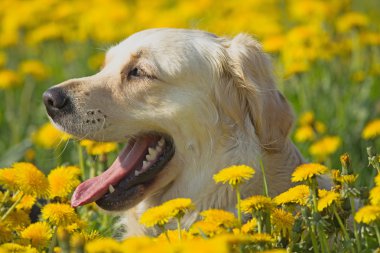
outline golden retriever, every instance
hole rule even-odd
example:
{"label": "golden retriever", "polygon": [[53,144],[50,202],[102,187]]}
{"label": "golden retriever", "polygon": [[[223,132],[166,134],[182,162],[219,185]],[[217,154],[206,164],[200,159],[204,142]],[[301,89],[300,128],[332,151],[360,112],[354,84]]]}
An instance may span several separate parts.
{"label": "golden retriever", "polygon": [[[288,137],[293,121],[293,113],[288,103],[276,87],[269,58],[263,51],[259,43],[247,35],[241,34],[231,39],[216,36],[203,31],[179,29],[152,29],[136,33],[112,48],[107,52],[104,66],[100,72],[92,76],[66,81],[47,90],[43,97],[49,116],[57,127],[77,137],[103,141],[128,142],[111,167],[102,174],[84,182],[77,188],[72,198],[72,205],[77,206],[96,201],[97,205],[107,211],[116,211],[124,217],[129,236],[151,232],[138,223],[139,216],[148,208],[173,198],[182,197],[191,198],[199,210],[214,208],[234,210],[236,202],[235,195],[229,186],[213,183],[213,175],[229,165],[246,164],[256,169],[256,174],[241,190],[243,197],[262,193],[263,189],[260,160],[264,165],[269,191],[272,196],[282,192],[291,186],[290,177],[295,167],[303,162],[301,155]],[[183,220],[184,226],[188,226],[196,219],[196,214],[190,214]]]}

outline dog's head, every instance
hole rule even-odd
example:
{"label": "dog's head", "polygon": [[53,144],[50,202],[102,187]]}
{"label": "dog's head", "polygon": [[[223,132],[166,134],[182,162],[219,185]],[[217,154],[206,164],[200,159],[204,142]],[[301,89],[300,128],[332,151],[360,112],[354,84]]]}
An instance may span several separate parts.
{"label": "dog's head", "polygon": [[[92,76],[69,80],[51,88],[44,93],[44,100],[49,116],[57,127],[77,137],[105,141],[128,142],[111,167],[100,176],[86,181],[77,188],[73,196],[72,205],[76,206],[95,201],[101,207],[107,210],[126,210],[150,196],[168,191],[178,195],[189,192],[192,187],[196,187],[197,177],[205,177],[211,184],[212,176],[216,170],[239,161],[223,157],[243,141],[257,143],[253,152],[278,152],[282,148],[292,123],[292,113],[286,101],[276,88],[272,75],[269,61],[257,42],[245,35],[239,35],[231,40],[200,31],[173,29],[153,29],[137,33],[110,49],[107,53],[104,66],[100,72]],[[181,186],[177,181],[182,180]]]}

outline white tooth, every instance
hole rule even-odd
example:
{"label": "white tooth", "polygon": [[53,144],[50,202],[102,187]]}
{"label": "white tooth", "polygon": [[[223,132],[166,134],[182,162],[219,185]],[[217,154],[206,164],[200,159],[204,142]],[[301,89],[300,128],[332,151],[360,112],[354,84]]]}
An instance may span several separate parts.
{"label": "white tooth", "polygon": [[160,146],[158,146],[155,148],[157,152],[161,152],[162,151],[162,147]]}
{"label": "white tooth", "polygon": [[137,176],[141,174],[143,172],[141,172],[137,170],[135,170],[134,175]]}
{"label": "white tooth", "polygon": [[148,148],[149,154],[154,155],[152,156],[156,157],[158,152],[154,149],[152,148]]}
{"label": "white tooth", "polygon": [[155,158],[153,155],[149,154],[147,155],[146,156],[146,160],[149,161],[153,161]]}
{"label": "white tooth", "polygon": [[146,169],[150,163],[147,161],[143,161],[143,163],[142,170]]}
{"label": "white tooth", "polygon": [[163,146],[165,142],[164,138],[161,138],[159,142],[158,143],[161,148]]}
{"label": "white tooth", "polygon": [[109,185],[109,192],[112,193],[115,191],[114,187],[111,185]]}

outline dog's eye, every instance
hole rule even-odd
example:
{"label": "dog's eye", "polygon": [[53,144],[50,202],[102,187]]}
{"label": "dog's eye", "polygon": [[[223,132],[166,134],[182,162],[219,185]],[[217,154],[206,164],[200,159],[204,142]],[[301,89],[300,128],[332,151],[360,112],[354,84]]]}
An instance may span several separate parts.
{"label": "dog's eye", "polygon": [[128,74],[128,77],[139,77],[143,75],[143,72],[138,68],[137,67],[133,68]]}

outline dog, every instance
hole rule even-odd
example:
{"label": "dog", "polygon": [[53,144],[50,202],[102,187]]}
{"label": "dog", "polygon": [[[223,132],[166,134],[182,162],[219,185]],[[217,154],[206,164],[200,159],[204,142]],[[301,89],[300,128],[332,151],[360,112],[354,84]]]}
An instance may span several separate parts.
{"label": "dog", "polygon": [[[127,231],[127,236],[154,233],[138,223],[140,215],[149,208],[174,198],[182,197],[191,198],[199,210],[217,208],[234,211],[237,197],[229,185],[215,184],[213,177],[218,171],[231,165],[246,164],[257,170],[253,178],[241,186],[242,198],[263,193],[263,176],[259,165],[262,161],[270,195],[274,196],[292,187],[290,178],[294,168],[305,161],[288,136],[295,118],[291,108],[276,86],[270,60],[258,42],[246,34],[239,34],[232,39],[221,37],[200,30],[173,29],[163,28],[146,30],[134,34],[108,50],[103,68],[95,75],[66,81],[49,89],[42,95],[49,117],[56,127],[77,137],[103,141],[127,142],[125,146],[110,168],[97,177],[89,179],[78,186],[73,195],[71,204],[75,207],[95,201],[100,208],[121,215]],[[193,213],[183,218],[183,225],[188,228],[198,215]]]}

